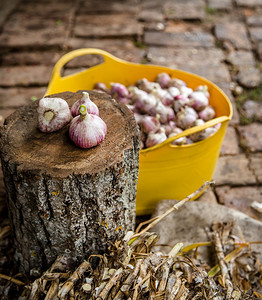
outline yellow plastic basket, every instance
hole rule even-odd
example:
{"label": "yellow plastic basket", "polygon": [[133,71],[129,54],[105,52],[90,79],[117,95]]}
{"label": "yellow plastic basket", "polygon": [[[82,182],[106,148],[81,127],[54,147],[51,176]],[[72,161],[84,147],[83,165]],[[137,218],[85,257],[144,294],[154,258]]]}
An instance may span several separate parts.
{"label": "yellow plastic basket", "polygon": [[[180,200],[192,193],[207,181],[212,179],[220,149],[228,123],[232,116],[232,109],[230,101],[224,93],[216,85],[202,77],[186,72],[165,67],[152,65],[146,65],[131,63],[117,58],[101,49],[89,49],[81,49],[70,52],[63,56],[56,64],[47,90],[46,95],[67,91],[75,92],[78,90],[92,89],[97,82],[104,82],[109,88],[110,82],[117,82],[127,85],[134,84],[138,79],[145,78],[149,80],[154,81],[157,75],[162,72],[167,72],[172,77],[178,78],[186,82],[188,86],[194,89],[199,85],[207,85],[210,93],[210,103],[214,108],[216,112],[216,118],[207,122],[203,125],[190,128],[158,145],[147,149],[141,150],[139,160],[139,175],[137,188],[136,211],[138,215],[146,214],[150,214],[159,200],[166,199],[175,199]],[[104,58],[104,62],[98,65],[72,75],[61,77],[61,70],[66,63],[79,56],[96,53]],[[214,135],[202,141],[189,145],[177,146],[171,145],[172,141],[181,137],[189,135],[212,126],[221,122],[221,127]]]}

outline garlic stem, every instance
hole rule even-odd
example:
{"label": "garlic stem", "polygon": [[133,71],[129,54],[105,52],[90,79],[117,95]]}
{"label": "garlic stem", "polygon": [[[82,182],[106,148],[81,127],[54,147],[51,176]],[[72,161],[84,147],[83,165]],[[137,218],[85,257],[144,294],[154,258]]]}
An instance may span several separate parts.
{"label": "garlic stem", "polygon": [[50,111],[46,111],[44,114],[44,118],[47,120],[45,121],[51,121],[54,117],[55,115],[53,111],[52,110],[48,110]]}
{"label": "garlic stem", "polygon": [[81,116],[85,116],[89,113],[87,113],[87,109],[85,105],[80,105],[79,110],[79,111],[81,115]]}

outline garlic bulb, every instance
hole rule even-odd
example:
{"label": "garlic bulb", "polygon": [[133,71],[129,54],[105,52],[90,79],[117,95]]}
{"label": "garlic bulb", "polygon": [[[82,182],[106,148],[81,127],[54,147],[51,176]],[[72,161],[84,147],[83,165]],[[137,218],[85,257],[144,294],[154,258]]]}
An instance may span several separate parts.
{"label": "garlic bulb", "polygon": [[180,128],[185,129],[190,128],[194,123],[197,120],[198,116],[196,112],[193,108],[189,107],[185,106],[187,107],[182,108],[181,111],[178,112],[176,118],[176,123]]}
{"label": "garlic bulb", "polygon": [[94,89],[98,91],[109,93],[109,92],[105,84],[101,82],[99,82],[95,84]]}
{"label": "garlic bulb", "polygon": [[39,105],[37,109],[38,115],[38,126],[41,131],[47,133],[56,131],[64,127],[71,119],[72,118],[71,113],[69,107],[67,103],[64,99],[60,98],[43,98],[39,100]]}
{"label": "garlic bulb", "polygon": [[83,95],[81,99],[78,100],[72,105],[71,112],[73,116],[74,117],[80,114],[79,111],[79,109],[81,105],[85,105],[86,108],[88,113],[90,114],[99,115],[99,110],[95,103],[91,101],[90,97],[88,92],[82,92]]}
{"label": "garlic bulb", "polygon": [[213,119],[215,117],[215,113],[214,109],[210,106],[206,106],[205,108],[198,113],[200,118],[204,120],[205,121],[207,121]]}
{"label": "garlic bulb", "polygon": [[145,78],[142,79],[137,81],[136,84],[136,85],[139,89],[144,91],[148,93],[152,92],[153,90],[161,88],[159,84],[155,82],[151,82],[149,81]]}
{"label": "garlic bulb", "polygon": [[[177,139],[172,142],[172,145],[181,145],[186,144],[186,137],[181,137]],[[183,132],[183,130],[181,128],[177,127],[175,128],[174,128],[172,132],[169,134],[168,138],[175,136]]]}
{"label": "garlic bulb", "polygon": [[147,138],[146,141],[146,147],[148,148],[156,145],[161,143],[167,139],[167,137],[163,129],[162,128],[158,131],[160,132],[155,133],[151,132],[149,133]]}
{"label": "garlic bulb", "polygon": [[157,117],[148,116],[144,116],[140,123],[139,124],[142,128],[145,133],[148,134],[149,132],[153,132],[153,133],[158,131],[160,127],[160,123],[158,119],[158,115]]}
{"label": "garlic bulb", "polygon": [[195,91],[189,95],[189,97],[192,101],[191,107],[192,106],[195,110],[199,111],[205,108],[209,103],[209,101],[205,94],[201,91]]}
{"label": "garlic bulb", "polygon": [[184,107],[190,104],[190,102],[189,98],[182,95],[177,95],[179,96],[176,96],[174,101],[173,104],[174,111],[177,112],[183,107]]}
{"label": "garlic bulb", "polygon": [[80,115],[76,116],[71,122],[69,129],[69,137],[78,147],[83,148],[90,148],[99,145],[104,139],[107,131],[107,127],[105,123],[99,116],[92,114],[88,113],[85,105],[81,105],[79,109]]}
{"label": "garlic bulb", "polygon": [[210,94],[209,94],[207,85],[202,85],[198,86],[195,90],[196,91],[202,91],[200,92],[204,93],[205,96],[209,99],[210,98]]}
{"label": "garlic bulb", "polygon": [[114,83],[112,82],[110,83],[111,87],[110,92],[111,96],[117,99],[117,100],[120,99],[128,97],[129,93],[127,88],[122,84],[118,83]]}
{"label": "garlic bulb", "polygon": [[155,81],[159,83],[162,89],[163,88],[167,88],[169,83],[171,79],[169,75],[170,74],[168,74],[164,72],[163,73],[159,73],[157,76],[156,80]]}

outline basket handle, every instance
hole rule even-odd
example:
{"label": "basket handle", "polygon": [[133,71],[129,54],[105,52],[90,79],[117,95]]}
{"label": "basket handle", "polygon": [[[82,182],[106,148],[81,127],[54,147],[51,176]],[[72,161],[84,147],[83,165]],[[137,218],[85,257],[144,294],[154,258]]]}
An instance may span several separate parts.
{"label": "basket handle", "polygon": [[206,122],[205,124],[197,126],[187,129],[180,133],[167,139],[163,142],[162,143],[146,149],[140,150],[143,152],[148,152],[155,149],[163,147],[167,145],[170,147],[175,147],[172,144],[173,141],[182,137],[184,137],[198,132],[213,126],[230,120],[230,117],[226,116],[221,116]]}
{"label": "basket handle", "polygon": [[[110,64],[118,62],[120,63],[124,61],[120,59],[103,50],[94,48],[83,48],[81,49],[74,50],[70,52],[69,52],[60,58],[55,65],[53,71],[51,80],[57,79],[61,79],[61,70],[64,66],[67,63],[73,59],[80,56],[91,54],[96,54],[101,55],[104,59],[104,63]],[[97,67],[102,64],[100,64],[95,66],[89,69]]]}

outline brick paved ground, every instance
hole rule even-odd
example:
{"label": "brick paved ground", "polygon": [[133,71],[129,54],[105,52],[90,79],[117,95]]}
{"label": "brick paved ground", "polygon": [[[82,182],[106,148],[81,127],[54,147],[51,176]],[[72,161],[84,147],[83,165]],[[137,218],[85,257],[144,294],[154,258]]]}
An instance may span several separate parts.
{"label": "brick paved ground", "polygon": [[[91,1],[85,0],[3,0],[0,5],[0,52],[1,56],[0,75],[0,122],[16,108],[42,96],[46,89],[55,62],[64,54],[70,50],[85,47],[95,47],[100,48],[128,61],[163,65],[188,71],[204,76],[222,88],[231,100],[234,108],[234,116],[227,131],[214,178],[216,182],[216,187],[201,199],[208,201],[217,201],[231,207],[235,207],[262,221],[262,215],[252,209],[249,205],[254,201],[262,201],[262,87],[261,83],[262,59],[262,0],[143,0],[110,1],[102,0]],[[99,62],[97,56],[90,59],[81,58],[70,63],[66,72],[73,72]],[[5,197],[1,174],[0,193],[1,200]],[[0,204],[0,214],[5,213],[5,206]]]}

